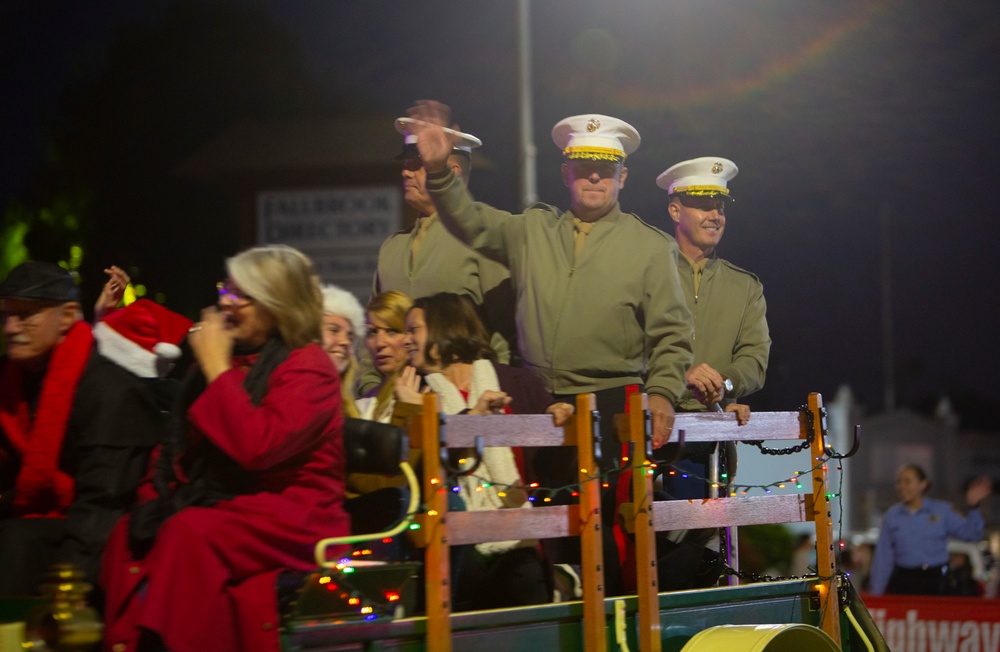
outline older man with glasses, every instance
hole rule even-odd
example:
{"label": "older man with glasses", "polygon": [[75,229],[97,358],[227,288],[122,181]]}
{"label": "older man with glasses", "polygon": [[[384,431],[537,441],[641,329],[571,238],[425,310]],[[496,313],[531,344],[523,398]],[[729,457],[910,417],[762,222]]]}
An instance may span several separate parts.
{"label": "older man with glasses", "polygon": [[95,582],[105,541],[116,520],[128,509],[152,448],[160,440],[162,416],[170,401],[169,385],[159,381],[163,366],[155,345],[167,358],[179,355],[177,346],[191,322],[146,299],[111,313],[93,330],[82,318],[78,289],[72,275],[54,264],[28,261],[13,269],[0,285],[0,307],[6,352],[0,360],[0,559],[4,560],[0,581],[0,595],[33,595],[52,562],[75,563]]}

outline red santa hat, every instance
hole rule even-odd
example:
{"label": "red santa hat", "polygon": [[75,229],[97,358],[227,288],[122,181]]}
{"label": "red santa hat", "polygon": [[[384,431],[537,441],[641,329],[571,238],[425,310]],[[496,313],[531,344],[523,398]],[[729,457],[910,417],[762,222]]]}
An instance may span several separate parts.
{"label": "red santa hat", "polygon": [[179,345],[192,325],[192,321],[150,300],[140,299],[125,307],[112,312],[94,327],[93,331],[99,353],[127,370],[143,378],[154,378],[162,376],[169,370],[171,363],[181,356]]}

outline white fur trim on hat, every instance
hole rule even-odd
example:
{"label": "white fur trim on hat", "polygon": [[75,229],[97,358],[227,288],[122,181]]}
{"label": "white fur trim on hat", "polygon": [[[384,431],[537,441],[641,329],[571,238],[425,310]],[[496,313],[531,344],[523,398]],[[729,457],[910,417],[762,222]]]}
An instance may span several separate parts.
{"label": "white fur trim on hat", "polygon": [[340,316],[346,319],[350,322],[355,340],[361,340],[365,331],[365,317],[364,310],[356,297],[350,292],[335,285],[324,285],[322,289],[323,299],[323,311],[330,314]]}
{"label": "white fur trim on hat", "polygon": [[98,346],[99,353],[137,376],[144,378],[154,378],[159,377],[157,361],[157,355],[153,353],[109,327],[105,322],[99,322],[93,329],[93,334]]}
{"label": "white fur trim on hat", "polygon": [[159,342],[155,345],[153,350],[157,357],[169,360],[174,360],[179,359],[182,353],[180,347],[168,342]]}

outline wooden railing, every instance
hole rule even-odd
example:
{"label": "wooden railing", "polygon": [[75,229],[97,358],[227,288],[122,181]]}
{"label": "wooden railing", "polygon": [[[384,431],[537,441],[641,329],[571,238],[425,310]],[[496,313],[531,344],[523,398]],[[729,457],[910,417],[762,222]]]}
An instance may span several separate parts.
{"label": "wooden railing", "polygon": [[[577,396],[576,414],[564,427],[555,427],[549,415],[441,416],[436,395],[427,394],[421,415],[410,419],[410,445],[422,449],[423,494],[426,512],[415,519],[422,526],[414,540],[425,548],[427,635],[426,650],[451,651],[451,594],[449,547],[490,541],[580,536],[584,650],[602,652],[607,648],[600,504],[600,472],[594,453],[595,400],[592,395]],[[650,419],[644,394],[633,394],[628,415],[619,421],[619,438],[632,444],[632,503],[623,510],[626,529],[635,535],[640,650],[658,652],[661,648],[655,532],[667,530],[729,527],[768,523],[815,521],[820,592],[821,627],[835,641],[841,641],[830,506],[824,488],[828,485],[824,465],[815,462],[811,479],[814,492],[804,494],[726,497],[693,501],[653,501],[651,463],[647,458]],[[578,457],[579,504],[451,513],[447,509],[446,448],[475,448],[479,436],[485,445],[514,447],[575,446]],[[803,440],[812,435],[812,460],[824,458],[822,397],[814,393],[808,397],[808,412],[754,413],[746,426],[738,426],[733,414],[687,413],[676,415],[672,440],[684,429],[686,442],[765,440]]]}
{"label": "wooden railing", "polygon": [[652,463],[647,457],[647,443],[650,437],[646,395],[634,394],[630,397],[629,413],[618,436],[623,441],[632,443],[632,503],[623,510],[626,529],[634,534],[635,539],[640,649],[647,652],[658,652],[661,648],[661,638],[657,580],[656,531],[703,528],[720,528],[769,523],[814,522],[816,531],[818,576],[827,578],[821,585],[821,627],[835,641],[841,641],[835,570],[834,545],[830,506],[824,489],[827,485],[827,473],[823,464],[822,398],[818,393],[809,394],[807,409],[811,418],[803,412],[754,413],[746,425],[739,427],[733,415],[724,413],[684,413],[676,415],[671,441],[676,441],[680,430],[684,430],[686,442],[713,442],[767,440],[806,440],[812,430],[811,457],[814,461],[810,481],[818,491],[794,495],[741,496],[699,500],[653,501]]}
{"label": "wooden railing", "polygon": [[[584,641],[587,652],[602,652],[606,650],[602,540],[601,533],[599,469],[594,455],[593,423],[598,419],[592,394],[577,396],[575,415],[563,427],[555,427],[550,415],[441,416],[436,395],[427,394],[421,416],[411,420],[410,445],[422,448],[423,493],[426,510],[416,521],[421,525],[415,542],[425,547],[427,639],[426,649],[443,652],[451,651],[450,620],[452,590],[449,563],[449,546],[516,539],[539,539],[572,536],[580,538],[582,568]],[[485,511],[447,512],[447,474],[442,453],[446,448],[475,448],[477,437],[483,437],[485,445],[513,447],[574,446],[578,457],[579,504]]]}

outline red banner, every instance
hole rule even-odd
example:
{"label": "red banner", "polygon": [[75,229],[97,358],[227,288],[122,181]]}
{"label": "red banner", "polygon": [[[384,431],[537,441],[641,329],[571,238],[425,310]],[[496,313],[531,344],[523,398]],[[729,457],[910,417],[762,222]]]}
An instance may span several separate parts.
{"label": "red banner", "polygon": [[996,599],[890,595],[880,596],[862,595],[863,601],[892,652],[1000,652],[1000,600]]}

